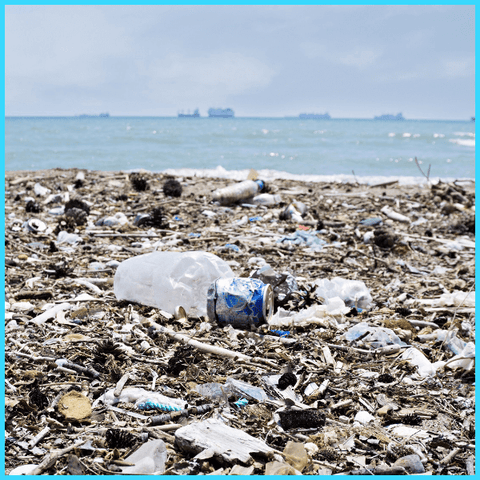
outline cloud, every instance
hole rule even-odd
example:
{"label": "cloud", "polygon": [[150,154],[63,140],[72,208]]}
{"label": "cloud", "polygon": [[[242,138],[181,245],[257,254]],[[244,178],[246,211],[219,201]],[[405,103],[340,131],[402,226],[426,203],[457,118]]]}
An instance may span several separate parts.
{"label": "cloud", "polygon": [[475,74],[475,62],[473,58],[465,58],[461,59],[451,59],[443,60],[441,66],[440,75],[444,77],[454,78],[459,77],[467,77]]}
{"label": "cloud", "polygon": [[145,73],[148,79],[148,87],[151,95],[167,100],[171,99],[178,102],[178,97],[199,101],[213,98],[224,99],[229,95],[235,95],[243,93],[249,90],[268,86],[275,74],[275,70],[258,59],[235,52],[223,52],[202,56],[186,56],[178,54],[171,54],[155,61],[146,67]]}
{"label": "cloud", "polygon": [[429,62],[419,65],[415,68],[407,69],[404,67],[399,67],[397,71],[389,71],[378,75],[375,80],[382,83],[404,81],[452,79],[471,77],[473,78],[475,73],[475,62],[474,58],[464,58],[454,59],[440,59],[435,58]]}
{"label": "cloud", "polygon": [[381,53],[376,51],[367,49],[357,50],[353,52],[339,57],[338,62],[344,65],[356,67],[362,69],[374,65],[376,61],[381,55]]}
{"label": "cloud", "polygon": [[300,44],[300,48],[305,56],[310,59],[321,58],[332,63],[363,69],[369,67],[375,64],[382,54],[382,49],[378,48],[360,47],[356,47],[350,51],[341,50],[329,47],[327,45],[310,42],[304,42]]}
{"label": "cloud", "polygon": [[10,12],[6,25],[6,84],[29,78],[37,84],[44,82],[52,86],[75,85],[81,87],[94,87],[107,80],[108,60],[123,57],[129,50],[128,38],[124,36],[122,29],[111,25],[100,10],[94,7],[83,9],[73,6],[60,6],[53,8],[44,7],[41,11],[33,7]]}

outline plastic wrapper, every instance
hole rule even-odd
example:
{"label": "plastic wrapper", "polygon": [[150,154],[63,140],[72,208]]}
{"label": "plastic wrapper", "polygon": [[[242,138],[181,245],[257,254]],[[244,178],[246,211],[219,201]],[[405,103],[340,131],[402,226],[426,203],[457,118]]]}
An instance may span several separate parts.
{"label": "plastic wrapper", "polygon": [[330,280],[326,279],[319,280],[314,283],[319,287],[315,290],[315,294],[324,298],[328,305],[329,300],[335,297],[340,297],[348,307],[359,307],[363,309],[368,308],[372,302],[372,297],[369,290],[363,281],[344,279],[340,277],[335,277]]}
{"label": "plastic wrapper", "polygon": [[395,345],[406,346],[407,344],[401,340],[392,330],[384,327],[371,326],[364,322],[362,322],[350,328],[344,335],[346,340],[353,341],[359,338],[366,333],[369,332],[361,341],[365,344],[369,344],[374,348],[378,348],[390,345]]}

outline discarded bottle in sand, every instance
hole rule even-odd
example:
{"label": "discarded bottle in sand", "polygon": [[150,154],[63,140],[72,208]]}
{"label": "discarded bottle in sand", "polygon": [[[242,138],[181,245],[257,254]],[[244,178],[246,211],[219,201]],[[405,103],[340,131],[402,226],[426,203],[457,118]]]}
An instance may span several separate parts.
{"label": "discarded bottle in sand", "polygon": [[212,197],[213,201],[218,201],[222,205],[227,205],[241,200],[245,200],[256,196],[264,187],[264,182],[261,180],[247,180],[217,190],[213,192]]}
{"label": "discarded bottle in sand", "polygon": [[273,292],[271,285],[265,284],[259,280],[248,278],[225,278],[218,279],[210,285],[207,295],[207,313],[210,320],[215,321],[224,326],[229,324],[235,327],[242,328],[247,328],[252,325],[257,326],[268,321],[272,317],[274,307]]}
{"label": "discarded bottle in sand", "polygon": [[114,291],[117,299],[131,301],[150,306],[159,308],[173,315],[177,306],[182,304],[188,316],[199,317],[207,314],[207,292],[209,287],[214,280],[220,278],[232,278],[234,275],[228,264],[217,256],[207,252],[199,251],[190,251],[188,252],[155,252],[131,258],[123,262],[118,266],[114,279]]}
{"label": "discarded bottle in sand", "polygon": [[280,214],[279,219],[282,220],[291,220],[300,224],[303,220],[303,216],[307,213],[308,208],[305,204],[299,201],[294,201]]}
{"label": "discarded bottle in sand", "polygon": [[281,202],[282,201],[282,197],[278,194],[273,194],[263,193],[261,194],[256,196],[252,199],[252,203],[256,205],[261,205],[268,206],[275,205]]}

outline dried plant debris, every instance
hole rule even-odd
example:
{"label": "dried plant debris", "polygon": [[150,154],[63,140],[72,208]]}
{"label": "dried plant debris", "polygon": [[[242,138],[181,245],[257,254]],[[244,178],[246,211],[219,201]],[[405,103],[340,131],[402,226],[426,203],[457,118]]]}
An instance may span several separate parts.
{"label": "dried plant debris", "polygon": [[[474,183],[458,182],[404,186],[394,184],[372,187],[360,184],[303,182],[277,179],[269,183],[268,193],[282,197],[278,204],[266,206],[239,203],[225,207],[212,202],[212,192],[233,183],[226,179],[170,176],[143,171],[136,174],[59,169],[33,172],[5,172],[5,470],[7,474],[80,475],[160,474],[173,475],[225,474],[256,475],[290,473],[308,475],[357,474],[398,474],[473,475],[475,470],[475,206]],[[236,276],[259,278],[273,286],[275,323],[244,329],[220,326],[206,318],[174,317],[162,309],[116,299],[114,288],[115,269],[126,259],[155,251],[208,251],[228,262]],[[356,280],[357,296],[334,287],[336,279]],[[299,216],[282,215],[292,203],[305,207]],[[37,184],[51,191],[42,196],[34,193]]]}

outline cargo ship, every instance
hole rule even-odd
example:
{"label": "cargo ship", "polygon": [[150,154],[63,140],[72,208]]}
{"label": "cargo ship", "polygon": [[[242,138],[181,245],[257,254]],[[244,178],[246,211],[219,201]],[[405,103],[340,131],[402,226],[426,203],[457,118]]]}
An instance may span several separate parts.
{"label": "cargo ship", "polygon": [[108,112],[106,113],[100,113],[99,115],[87,114],[82,114],[78,115],[78,118],[109,118],[110,116]]}
{"label": "cargo ship", "polygon": [[383,120],[396,121],[400,121],[405,120],[405,119],[401,113],[396,114],[398,115],[386,114],[374,117],[374,120]]}
{"label": "cargo ship", "polygon": [[331,118],[329,114],[327,113],[323,114],[309,113],[301,113],[299,116],[300,119],[317,119],[330,120]]}
{"label": "cargo ship", "polygon": [[188,113],[183,113],[183,111],[179,113],[178,112],[178,117],[181,118],[199,118],[200,116],[199,111],[198,107],[197,110],[196,108],[192,114]]}
{"label": "cargo ship", "polygon": [[223,109],[219,108],[210,108],[208,111],[208,116],[211,117],[230,118],[234,117],[234,111],[230,108]]}

